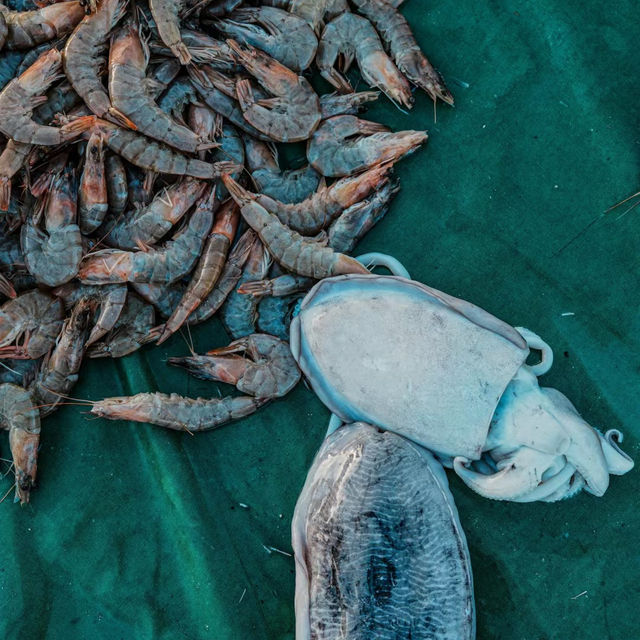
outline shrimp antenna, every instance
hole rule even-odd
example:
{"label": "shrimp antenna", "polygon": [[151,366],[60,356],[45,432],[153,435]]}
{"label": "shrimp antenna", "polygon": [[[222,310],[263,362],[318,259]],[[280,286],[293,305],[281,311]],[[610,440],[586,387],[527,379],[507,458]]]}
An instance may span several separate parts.
{"label": "shrimp antenna", "polygon": [[[606,209],[604,213],[607,213],[613,210],[632,199],[640,195],[640,190],[607,209]],[[618,220],[624,216],[640,204],[640,199],[634,203],[620,215],[617,219]]]}
{"label": "shrimp antenna", "polygon": [[17,482],[14,482],[10,487],[9,489],[0,500],[0,503],[2,503],[16,486],[17,486]]}
{"label": "shrimp antenna", "polygon": [[7,370],[19,376],[20,375],[22,375],[17,371],[16,371],[7,365],[0,359],[0,366],[4,367]]}
{"label": "shrimp antenna", "polygon": [[[65,400],[69,400],[87,405],[92,405],[97,401],[92,401],[90,400],[77,398],[67,395],[61,393],[43,386],[42,389],[50,393],[58,396],[65,399]],[[43,405],[46,406],[48,405]]]}

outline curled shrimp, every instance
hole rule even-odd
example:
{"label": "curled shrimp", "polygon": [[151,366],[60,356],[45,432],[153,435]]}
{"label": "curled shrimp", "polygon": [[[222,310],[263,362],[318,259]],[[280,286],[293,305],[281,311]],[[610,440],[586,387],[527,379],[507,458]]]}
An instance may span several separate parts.
{"label": "curled shrimp", "polygon": [[[217,212],[214,224],[190,282],[181,300],[165,324],[164,331],[159,339],[158,344],[163,342],[183,325],[191,314],[211,292],[216,284],[224,266],[231,244],[235,236],[240,218],[239,209],[233,200],[229,199]],[[214,207],[215,189],[210,189],[209,200],[203,200],[202,206]]]}
{"label": "curled shrimp", "polygon": [[114,327],[122,312],[127,298],[127,286],[123,284],[117,284],[97,286],[84,285],[75,282],[62,285],[53,290],[53,294],[62,299],[66,310],[73,308],[81,299],[90,300],[96,309],[92,320],[93,326],[86,342],[87,346],[98,340]]}
{"label": "curled shrimp", "polygon": [[84,168],[81,175],[78,196],[79,227],[83,233],[88,234],[97,229],[102,223],[109,208],[103,142],[101,132],[96,132],[91,135],[86,147]]}
{"label": "curled shrimp", "polygon": [[34,405],[31,394],[21,387],[8,383],[0,384],[0,426],[4,429],[9,431],[9,441],[15,470],[16,490],[16,500],[23,504],[29,502],[30,494],[35,485],[37,466],[37,456],[40,434],[40,415],[38,409]]}
{"label": "curled shrimp", "polygon": [[53,412],[64,395],[69,394],[78,379],[78,375],[84,354],[87,336],[88,336],[93,303],[90,299],[80,299],[74,307],[71,314],[65,321],[53,351],[45,358],[34,384],[32,391],[40,404],[40,412],[43,417]]}
{"label": "curled shrimp", "polygon": [[100,76],[102,70],[106,65],[106,54],[108,47],[109,34],[126,12],[128,0],[102,0],[96,12],[85,16],[68,40],[65,46],[63,56],[64,70],[69,81],[91,111],[97,116],[110,119],[126,127],[135,129],[135,125],[123,114],[111,104],[109,96],[102,83]]}
{"label": "curled shrimp", "polygon": [[[235,339],[254,333],[256,329],[258,301],[241,295],[236,291],[231,291],[221,308],[221,320],[228,334]],[[238,283],[240,285],[245,282],[263,279],[267,274],[271,265],[271,257],[261,241],[256,241],[252,247]]]}
{"label": "curled shrimp", "polygon": [[[371,23],[365,18],[348,12],[341,15],[326,25],[320,40],[316,62],[322,76],[342,93],[353,93],[353,88],[344,75],[355,58],[365,81],[371,86],[380,88],[394,103],[410,108],[413,103],[411,87],[385,52],[381,41]],[[339,72],[335,67],[339,59],[342,64]]]}
{"label": "curled shrimp", "polygon": [[108,201],[108,207],[114,218],[120,215],[124,212],[128,199],[128,188],[126,172],[124,165],[120,157],[114,154],[109,154],[105,161],[106,181]]}
{"label": "curled shrimp", "polygon": [[370,272],[354,259],[335,251],[318,240],[304,237],[282,224],[278,218],[256,202],[253,196],[228,176],[223,176],[223,180],[229,191],[241,208],[241,212],[246,222],[254,229],[273,258],[286,269],[295,273],[319,279],[332,276],[353,273],[367,274]]}
{"label": "curled shrimp", "polygon": [[184,8],[186,3],[185,0],[149,0],[149,7],[156,23],[157,29],[161,39],[176,57],[182,65],[188,65],[191,61],[191,55],[181,36],[179,14]]}
{"label": "curled shrimp", "polygon": [[238,80],[236,84],[237,97],[245,119],[256,128],[269,136],[273,140],[281,142],[292,142],[306,140],[317,127],[321,118],[319,98],[307,80],[257,49],[243,46],[232,40],[228,40],[229,45],[237,55],[241,63],[251,74],[273,97],[260,99],[256,98],[249,80],[245,79]]}
{"label": "curled shrimp", "polygon": [[40,229],[33,218],[22,227],[21,242],[27,267],[38,282],[50,286],[57,286],[69,281],[77,275],[83,251],[81,232],[76,222],[77,190],[73,170],[68,165],[64,171],[53,179],[46,202],[44,218],[45,230]]}
{"label": "curled shrimp", "polygon": [[404,156],[413,152],[428,139],[427,132],[410,130],[391,133],[384,125],[360,119],[350,115],[342,115],[324,121],[308,142],[307,156],[312,166],[325,176],[348,176],[381,163],[395,162]]}
{"label": "curled shrimp", "polygon": [[170,283],[189,273],[197,261],[212,225],[213,213],[206,207],[197,207],[187,225],[160,249],[154,250],[131,252],[114,249],[104,249],[88,255],[82,261],[78,274],[80,281],[86,284],[98,284],[128,282]]}
{"label": "curled shrimp", "polygon": [[397,9],[386,0],[353,0],[359,12],[363,15],[375,26],[386,45],[399,70],[406,76],[410,82],[423,89],[435,102],[438,98],[448,104],[453,105],[454,99],[440,75],[422,52],[415,38],[407,21]]}
{"label": "curled shrimp", "polygon": [[318,44],[315,33],[303,18],[277,8],[266,6],[251,8],[241,8],[235,11],[227,18],[216,23],[216,27],[226,35],[242,43],[253,46],[263,51],[293,71],[300,72],[308,68],[314,60]]}
{"label": "curled shrimp", "polygon": [[[64,317],[63,306],[60,300],[38,290],[34,290],[23,294],[14,299],[8,301],[0,307],[0,357],[5,358],[35,359],[40,357],[48,351],[54,343],[60,331]],[[22,337],[22,344],[17,343]]]}
{"label": "curled shrimp", "polygon": [[71,32],[84,17],[84,10],[80,3],[76,1],[62,2],[32,11],[23,11],[17,12],[9,11],[2,7],[1,11],[8,31],[5,44],[6,49],[29,49],[43,43],[65,35]]}
{"label": "curled shrimp", "polygon": [[212,164],[183,155],[167,146],[134,132],[93,116],[84,116],[69,122],[62,127],[63,130],[88,135],[96,128],[102,132],[105,142],[110,149],[132,164],[143,169],[157,173],[167,173],[173,175],[190,176],[203,179],[216,179],[224,172],[232,172],[236,170],[236,166],[229,162],[221,162]]}
{"label": "curled shrimp", "polygon": [[144,345],[157,339],[161,329],[155,327],[155,311],[153,306],[147,303],[134,294],[129,292],[124,309],[114,326],[104,337],[100,342],[95,342],[87,351],[87,355],[91,358],[102,358],[106,357],[119,358],[134,352]]}
{"label": "curled shrimp", "polygon": [[90,412],[100,417],[117,420],[125,420],[148,423],[179,431],[196,432],[210,430],[227,423],[251,415],[269,400],[247,396],[225,397],[220,399],[186,398],[176,394],[150,393],[141,393],[130,397],[112,397],[94,403]]}
{"label": "curled shrimp", "polygon": [[288,204],[276,200],[264,194],[252,194],[245,190],[245,195],[253,199],[270,213],[276,215],[281,222],[288,227],[304,235],[310,235],[318,232],[327,225],[346,208],[361,200],[372,191],[381,187],[386,182],[386,175],[390,169],[390,165],[380,165],[358,175],[344,178],[335,182],[329,187],[323,184],[312,196],[298,203]]}
{"label": "curled shrimp", "polygon": [[274,146],[256,140],[248,136],[244,136],[244,144],[246,153],[247,167],[256,185],[261,193],[283,203],[299,203],[311,196],[317,190],[321,177],[313,168],[308,165],[298,169],[281,171],[278,162],[277,151]]}
{"label": "curled shrimp", "polygon": [[204,380],[217,381],[232,384],[241,392],[259,398],[275,398],[284,396],[299,382],[301,375],[288,344],[269,334],[255,333],[231,342],[228,346],[212,350],[203,355],[196,355],[188,357],[169,357],[169,363],[186,369],[191,375]]}
{"label": "curled shrimp", "polygon": [[61,68],[61,56],[57,50],[52,49],[45,53],[19,77],[13,79],[0,93],[0,112],[2,116],[0,120],[0,131],[17,142],[32,144],[53,146],[61,144],[73,136],[63,132],[61,128],[38,124],[32,117],[34,108],[48,100],[43,94],[51,84],[59,78],[59,72]]}
{"label": "curled shrimp", "polygon": [[210,318],[219,310],[229,296],[235,289],[243,273],[243,268],[249,257],[254,246],[260,242],[253,230],[249,228],[238,240],[230,252],[220,275],[212,291],[191,314],[188,320],[188,324],[197,324]]}
{"label": "curled shrimp", "polygon": [[204,182],[190,178],[186,178],[159,192],[154,198],[150,204],[127,214],[117,221],[109,229],[106,239],[108,243],[118,248],[132,250],[138,248],[145,250],[165,236],[170,230],[186,213],[202,194],[205,188]]}
{"label": "curled shrimp", "polygon": [[193,153],[202,148],[209,146],[192,131],[174,120],[156,103],[153,97],[147,89],[146,72],[148,61],[148,49],[144,46],[136,28],[131,24],[125,24],[115,35],[112,41],[109,59],[109,94],[114,107],[132,121],[139,132],[187,153]]}
{"label": "curled shrimp", "polygon": [[380,92],[374,91],[365,91],[361,92],[354,92],[346,94],[333,93],[320,96],[321,111],[323,121],[336,115],[353,114],[357,114],[364,111],[364,105],[378,99]]}

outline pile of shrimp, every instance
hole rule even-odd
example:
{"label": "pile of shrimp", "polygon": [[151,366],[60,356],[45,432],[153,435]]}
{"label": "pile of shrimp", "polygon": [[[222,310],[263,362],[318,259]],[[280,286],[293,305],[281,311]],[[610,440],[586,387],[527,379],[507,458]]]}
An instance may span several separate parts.
{"label": "pile of shrimp", "polygon": [[[453,96],[419,46],[398,8],[401,0],[149,0],[143,3],[126,0],[16,0],[0,5],[0,319],[0,425],[8,431],[17,502],[27,503],[36,480],[41,421],[68,397],[87,358],[121,358],[152,342],[160,344],[183,327],[219,315],[233,342],[207,353],[168,361],[198,377],[232,384],[242,394],[208,400],[153,393],[91,402],[93,413],[107,418],[133,420],[191,432],[210,429],[253,412],[273,398],[283,396],[299,381],[300,373],[288,347],[288,327],[297,302],[320,278],[369,271],[350,255],[357,242],[384,216],[399,187],[392,166],[427,141],[426,131],[393,131],[359,116],[381,93],[403,110],[413,105],[413,88],[425,91],[432,100],[453,104]],[[306,142],[306,157],[301,167],[280,168],[276,145]],[[372,90],[355,92],[351,64]],[[313,87],[322,85],[314,70],[331,86],[321,94]]]}

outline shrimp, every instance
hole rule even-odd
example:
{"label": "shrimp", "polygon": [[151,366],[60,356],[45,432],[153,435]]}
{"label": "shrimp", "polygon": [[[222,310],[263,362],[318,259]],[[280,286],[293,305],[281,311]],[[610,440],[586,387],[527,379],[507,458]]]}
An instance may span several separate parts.
{"label": "shrimp", "polygon": [[[277,297],[269,296],[261,299],[258,308],[258,319],[257,326],[260,331],[277,337],[283,340],[289,341],[289,328],[293,314],[297,304],[300,300],[300,295],[289,295],[291,296]],[[312,279],[312,283],[317,282]]]}
{"label": "shrimp", "polygon": [[23,504],[29,502],[30,492],[35,486],[37,467],[37,456],[40,434],[40,417],[38,409],[34,407],[31,394],[21,387],[8,383],[0,384],[0,426],[9,431],[9,441],[15,470],[16,490],[16,500]]}
{"label": "shrimp", "polygon": [[132,121],[139,132],[187,153],[195,153],[203,143],[190,129],[174,121],[155,101],[147,90],[146,71],[148,60],[148,49],[144,47],[136,28],[130,24],[125,24],[116,34],[112,40],[109,59],[109,93],[112,105]]}
{"label": "shrimp", "polygon": [[62,173],[54,178],[47,199],[45,209],[45,231],[41,230],[32,219],[23,226],[21,233],[21,242],[27,268],[38,282],[50,286],[57,286],[69,281],[77,275],[83,252],[81,232],[76,222],[76,212],[77,190],[73,169],[68,165]]}
{"label": "shrimp", "polygon": [[0,157],[0,210],[4,211],[8,211],[11,198],[12,179],[21,169],[25,165],[28,156],[32,149],[32,145],[26,143],[22,143],[9,139]]}
{"label": "shrimp", "polygon": [[256,99],[250,81],[246,79],[238,80],[236,84],[237,97],[245,119],[256,128],[269,136],[273,140],[281,142],[294,142],[308,139],[320,122],[321,116],[319,98],[307,80],[257,49],[243,46],[230,39],[228,43],[243,65],[274,98]]}
{"label": "shrimp", "polygon": [[[208,63],[223,71],[231,73],[235,73],[239,70],[239,66],[235,59],[232,51],[226,43],[216,39],[205,33],[189,29],[182,29],[181,32],[182,41],[187,47],[192,59],[192,63]],[[162,55],[170,54],[169,50],[156,41],[150,43],[150,48],[153,54]]]}
{"label": "shrimp", "polygon": [[252,229],[248,229],[240,238],[230,252],[226,262],[216,284],[210,294],[190,316],[187,324],[197,324],[209,319],[217,312],[235,288],[242,275],[243,268],[249,257],[254,246],[260,243]]}
{"label": "shrimp", "polygon": [[380,165],[356,176],[344,178],[335,182],[329,187],[323,185],[309,198],[299,203],[291,204],[285,204],[263,194],[251,194],[247,192],[247,197],[252,198],[269,212],[276,215],[283,224],[304,235],[310,235],[318,232],[329,223],[346,208],[359,201],[366,196],[373,190],[382,186],[386,180],[386,175],[390,170],[390,165]]}
{"label": "shrimp", "polygon": [[[195,89],[186,75],[182,75],[173,81],[158,102],[159,108],[166,114],[174,119],[182,125],[185,125],[183,117],[183,112],[186,106],[198,102],[198,96]],[[205,146],[200,146],[198,151],[202,152],[206,151]],[[207,140],[210,138],[204,137],[200,140]],[[192,133],[195,133],[198,138],[197,133],[191,129]]]}
{"label": "shrimp", "polygon": [[55,410],[63,395],[67,395],[78,380],[78,375],[84,354],[86,341],[88,335],[93,303],[90,299],[80,299],[74,307],[70,316],[65,320],[54,350],[45,359],[34,384],[32,391],[40,406],[41,417],[48,415]]}
{"label": "shrimp", "polygon": [[51,49],[43,55],[21,75],[10,82],[0,93],[0,112],[2,116],[0,120],[0,131],[17,142],[40,145],[54,146],[59,145],[71,138],[75,134],[64,134],[61,128],[41,125],[32,118],[34,108],[48,100],[43,94],[52,83],[58,79],[61,66],[61,56],[57,50]]}
{"label": "shrimp", "polygon": [[349,9],[346,0],[290,0],[289,7],[289,11],[304,19],[313,28],[315,32],[319,32],[325,17],[333,17]]}
{"label": "shrimp", "polygon": [[105,161],[106,181],[108,205],[108,209],[114,217],[120,216],[124,212],[128,198],[128,188],[126,172],[123,162],[117,155],[109,154]]}
{"label": "shrimp", "polygon": [[311,165],[323,175],[332,177],[349,176],[382,163],[394,163],[404,156],[412,153],[428,139],[427,131],[410,131],[390,132],[384,125],[360,119],[350,115],[342,115],[324,121],[308,142],[307,156]]}
{"label": "shrimp", "polygon": [[361,238],[376,224],[384,217],[393,198],[399,190],[399,182],[395,180],[386,183],[367,199],[345,209],[339,217],[335,219],[328,229],[328,245],[335,250],[344,253],[350,253]]}
{"label": "shrimp", "polygon": [[[226,260],[229,249],[236,233],[240,218],[239,209],[233,200],[229,199],[220,209],[217,213],[212,231],[207,239],[202,253],[190,282],[180,302],[166,322],[164,330],[157,343],[161,344],[184,324],[190,315],[212,291],[220,276]],[[208,199],[204,198],[198,206],[214,208],[215,189],[211,189]]]}
{"label": "shrimp", "polygon": [[308,68],[314,60],[318,44],[315,31],[300,17],[277,8],[262,6],[254,8],[241,8],[237,10],[226,19],[216,22],[216,27],[226,35],[241,42],[258,48],[293,71],[300,72]]}
{"label": "shrimp", "polygon": [[320,96],[321,111],[323,121],[337,115],[361,113],[364,109],[363,105],[378,99],[380,92],[374,91],[365,91],[361,92],[356,92],[345,94],[339,94],[333,93]]}
{"label": "shrimp", "polygon": [[216,179],[224,172],[232,172],[236,170],[236,166],[228,162],[221,162],[212,164],[188,157],[173,150],[169,147],[132,131],[124,129],[104,120],[99,119],[94,116],[85,116],[69,122],[63,126],[63,130],[70,131],[75,134],[99,129],[103,134],[105,142],[113,152],[117,153],[130,163],[149,171],[174,175],[190,176],[202,179]]}
{"label": "shrimp", "polygon": [[110,119],[123,126],[135,129],[135,125],[123,114],[113,106],[100,78],[101,71],[105,66],[109,34],[125,14],[129,0],[102,0],[96,12],[85,16],[67,41],[63,55],[64,70],[68,79],[89,109],[98,117]]}
{"label": "shrimp", "polygon": [[34,119],[37,123],[44,124],[49,124],[53,123],[58,113],[64,113],[72,109],[81,102],[81,99],[68,82],[64,81],[50,89],[47,93],[47,101],[34,111]]}
{"label": "shrimp", "polygon": [[127,286],[123,284],[117,284],[98,286],[82,285],[74,281],[58,287],[51,293],[62,299],[66,310],[72,309],[81,299],[90,300],[96,308],[93,319],[93,326],[85,344],[90,345],[101,338],[113,328],[123,310],[127,297]]}
{"label": "shrimp", "polygon": [[114,249],[106,249],[87,255],[81,263],[78,275],[80,281],[86,284],[99,284],[125,282],[169,283],[179,279],[191,271],[198,259],[212,225],[213,213],[206,208],[197,207],[190,219],[188,224],[160,249],[145,251],[131,252]]}
{"label": "shrimp", "polygon": [[[23,294],[14,299],[5,302],[0,308],[0,357],[4,358],[35,359],[44,355],[53,345],[60,331],[64,317],[62,301],[38,290],[34,290]],[[22,337],[22,344],[18,345],[17,341]]]}
{"label": "shrimp", "polygon": [[[233,124],[256,139],[268,141],[269,137],[254,127],[244,119],[243,112],[240,105],[237,100],[225,94],[226,93],[215,86],[211,80],[215,73],[214,69],[204,67],[200,69],[200,73],[194,73],[194,70],[189,67],[187,70],[190,76],[192,84],[208,107],[225,118]],[[206,84],[202,81],[206,79]]]}
{"label": "shrimp", "polygon": [[78,197],[79,225],[82,232],[88,234],[97,229],[102,223],[109,208],[103,142],[101,132],[96,132],[91,135],[86,148],[84,169],[81,176]]}
{"label": "shrimp", "polygon": [[188,65],[191,61],[191,55],[187,47],[182,40],[180,32],[180,27],[179,14],[183,10],[186,3],[185,0],[149,0],[149,7],[156,23],[157,29],[161,39],[176,57],[182,65]]}
{"label": "shrimp", "polygon": [[145,302],[134,294],[128,293],[126,304],[118,320],[111,331],[106,334],[101,342],[94,343],[87,351],[87,355],[91,358],[101,358],[106,357],[119,358],[134,352],[144,345],[157,339],[161,328],[155,328],[155,311],[152,305]]}
{"label": "shrimp", "polygon": [[284,297],[308,291],[315,283],[315,279],[303,276],[286,273],[270,279],[247,282],[238,287],[238,293],[260,297],[264,296],[277,297]]}
{"label": "shrimp", "polygon": [[318,187],[320,180],[320,176],[313,168],[308,165],[299,169],[283,171],[279,169],[277,154],[275,147],[253,139],[248,136],[244,136],[247,166],[254,182],[262,194],[284,203],[299,203],[312,195]]}
{"label": "shrimp", "polygon": [[[342,93],[353,93],[353,88],[343,74],[350,66],[355,57],[363,78],[370,86],[379,88],[395,103],[409,108],[414,104],[410,85],[385,52],[381,41],[371,23],[366,19],[349,12],[342,14],[326,25],[320,40],[316,62],[322,76]],[[335,67],[337,60],[341,61],[340,73]]]}
{"label": "shrimp", "polygon": [[353,258],[337,252],[316,239],[306,238],[284,225],[275,215],[271,214],[254,200],[250,194],[230,177],[223,175],[223,180],[229,191],[241,208],[241,212],[246,222],[254,229],[273,258],[286,269],[295,273],[319,279],[332,276],[353,273],[367,274],[370,272]]}
{"label": "shrimp", "polygon": [[112,397],[94,403],[91,412],[100,417],[117,420],[125,420],[148,423],[179,431],[196,432],[210,430],[227,423],[250,415],[269,401],[248,396],[228,397],[219,399],[185,398],[176,394],[150,393],[141,393],[130,397]]}
{"label": "shrimp", "polygon": [[33,11],[26,11],[14,12],[1,8],[8,32],[5,45],[6,49],[30,49],[42,43],[66,35],[71,32],[84,17],[84,10],[80,3],[76,1],[62,2]]}
{"label": "shrimp", "polygon": [[190,178],[186,178],[160,191],[149,205],[128,213],[110,227],[108,234],[105,238],[109,244],[122,249],[132,250],[138,248],[146,250],[165,236],[193,205],[202,194],[206,186],[204,182]]}
{"label": "shrimp", "polygon": [[[256,329],[258,301],[232,291],[221,308],[221,320],[228,334],[233,338],[239,338],[254,333]],[[267,274],[271,265],[271,257],[261,242],[258,241],[254,243],[239,280],[238,285],[249,281],[263,279]]]}
{"label": "shrimp", "polygon": [[136,209],[146,206],[150,202],[153,195],[151,187],[147,184],[146,175],[135,166],[128,165],[125,169],[127,177],[127,184],[128,200],[131,205]]}
{"label": "shrimp", "polygon": [[352,0],[359,12],[363,15],[375,26],[388,49],[398,68],[408,79],[412,83],[425,91],[435,102],[438,98],[452,106],[454,102],[454,98],[446,86],[442,78],[422,52],[415,38],[407,21],[397,9],[386,0]]}
{"label": "shrimp", "polygon": [[196,355],[189,357],[169,357],[169,363],[186,369],[190,374],[200,379],[216,381],[232,384],[241,392],[254,397],[268,399],[284,396],[300,381],[301,373],[287,343],[269,334],[254,333],[231,342],[228,346],[211,350],[205,355]]}

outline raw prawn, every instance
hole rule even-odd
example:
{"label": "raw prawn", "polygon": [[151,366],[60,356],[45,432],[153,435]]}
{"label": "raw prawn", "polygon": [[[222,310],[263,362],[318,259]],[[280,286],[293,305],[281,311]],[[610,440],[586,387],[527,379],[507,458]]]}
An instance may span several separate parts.
{"label": "raw prawn", "polygon": [[0,4],[1,10],[8,31],[5,45],[6,49],[30,49],[42,43],[65,35],[71,32],[84,17],[84,10],[80,2],[72,1],[68,2],[61,2],[32,11],[9,11]]}
{"label": "raw prawn", "polygon": [[32,391],[40,406],[40,412],[43,417],[53,412],[64,395],[68,394],[78,380],[78,375],[82,361],[89,329],[93,303],[88,299],[80,299],[74,307],[70,316],[65,320],[54,350],[45,359],[34,384]]}
{"label": "raw prawn", "polygon": [[[353,93],[353,88],[343,74],[348,70],[355,57],[364,80],[372,87],[378,87],[395,103],[409,108],[414,104],[410,85],[385,52],[381,41],[371,23],[365,18],[346,12],[327,24],[322,34],[318,48],[316,63],[323,77],[342,93]],[[341,64],[340,72],[334,67],[339,60]]]}
{"label": "raw prawn", "polygon": [[386,0],[353,0],[359,12],[363,15],[375,26],[386,45],[399,70],[406,76],[410,82],[423,89],[435,102],[438,98],[448,104],[453,105],[454,99],[440,75],[422,52],[415,38],[407,21],[397,9]]}
{"label": "raw prawn", "polygon": [[323,184],[319,188],[310,198],[294,204],[286,204],[262,194],[252,194],[245,192],[246,196],[253,199],[270,213],[275,214],[283,224],[304,235],[309,235],[317,233],[346,208],[359,201],[375,189],[379,188],[387,181],[386,174],[390,171],[390,166],[380,165],[356,176],[344,178],[335,182],[329,187]]}
{"label": "raw prawn", "polygon": [[85,299],[90,300],[96,308],[93,320],[93,326],[86,342],[87,346],[98,340],[113,328],[123,310],[127,297],[127,286],[123,284],[114,284],[98,286],[84,285],[74,282],[57,287],[52,293],[62,299],[66,310],[73,308],[80,300]]}
{"label": "raw prawn", "polygon": [[61,68],[61,56],[57,50],[51,49],[43,55],[21,75],[7,84],[0,94],[0,112],[2,116],[0,120],[0,131],[17,142],[51,146],[59,145],[71,138],[74,134],[64,133],[60,128],[38,124],[32,117],[34,108],[48,99],[43,95],[50,85],[59,78],[59,72]]}
{"label": "raw prawn", "polygon": [[69,281],[77,275],[83,251],[81,233],[76,221],[77,187],[73,170],[69,164],[62,173],[53,179],[46,202],[44,215],[45,231],[41,230],[32,218],[22,227],[21,242],[27,268],[38,282],[50,286],[57,286]]}
{"label": "raw prawn", "polygon": [[105,171],[105,162],[102,136],[100,132],[96,132],[91,135],[86,147],[84,168],[80,180],[78,199],[79,227],[83,233],[88,234],[97,229],[102,223],[109,208],[106,176]]}
{"label": "raw prawn", "polygon": [[270,399],[284,396],[299,382],[301,375],[288,343],[268,334],[255,333],[231,342],[228,346],[212,350],[203,355],[197,355],[186,357],[169,357],[169,363],[186,369],[190,374],[198,378],[232,384],[241,392],[258,398]]}
{"label": "raw prawn", "polygon": [[364,105],[378,99],[380,92],[376,91],[365,91],[345,94],[334,93],[321,95],[320,100],[322,121],[337,115],[352,114],[357,114],[364,111]]}
{"label": "raw prawn", "polygon": [[241,212],[245,220],[258,234],[270,254],[285,268],[295,273],[319,279],[332,276],[353,273],[367,274],[370,272],[354,259],[343,254],[335,252],[320,241],[304,237],[284,225],[275,215],[271,214],[254,200],[251,194],[228,176],[223,176],[223,180],[229,191],[241,208]]}
{"label": "raw prawn", "polygon": [[[239,208],[232,198],[222,205],[217,213],[211,233],[207,239],[201,256],[195,269],[190,282],[180,302],[167,321],[163,333],[158,341],[158,345],[163,342],[183,325],[190,315],[212,291],[222,271],[231,245],[235,236],[240,218]],[[209,199],[204,199],[199,206],[214,208],[215,188],[210,191]]]}
{"label": "raw prawn", "polygon": [[132,250],[137,248],[146,249],[157,242],[170,231],[173,226],[180,220],[202,194],[206,186],[204,182],[190,178],[186,178],[158,192],[150,204],[135,211],[129,212],[119,219],[110,227],[105,239],[108,243],[120,249]]}
{"label": "raw prawn", "polygon": [[128,186],[126,172],[123,162],[118,155],[113,154],[109,154],[106,159],[105,163],[107,192],[108,198],[108,206],[109,210],[114,217],[120,216],[124,212],[128,198]]}
{"label": "raw prawn", "polygon": [[266,134],[272,139],[281,142],[292,142],[306,140],[317,127],[321,118],[319,98],[307,80],[255,48],[242,46],[232,40],[228,40],[229,45],[237,55],[243,65],[266,90],[275,97],[256,100],[250,81],[246,79],[238,80],[236,84],[237,97],[245,119],[256,128]]}
{"label": "raw prawn", "polygon": [[312,166],[325,176],[348,176],[381,163],[394,163],[404,156],[413,152],[428,139],[427,132],[410,130],[391,133],[384,125],[360,119],[350,115],[342,115],[324,121],[308,142],[307,156]]}
{"label": "raw prawn", "polygon": [[[0,307],[0,357],[5,358],[36,359],[45,354],[53,345],[60,331],[64,317],[63,306],[60,300],[38,290],[34,290],[23,294],[14,299],[8,301]],[[16,343],[23,336],[22,345]]]}
{"label": "raw prawn", "polygon": [[129,293],[125,306],[118,320],[111,331],[106,334],[101,342],[96,342],[88,349],[87,354],[90,358],[99,358],[106,357],[119,358],[134,352],[144,345],[157,339],[160,329],[154,328],[155,320],[155,314],[154,307],[140,299],[137,295]]}
{"label": "raw prawn", "polygon": [[65,46],[63,56],[64,69],[68,79],[89,109],[97,116],[111,119],[124,126],[135,129],[135,125],[112,105],[108,94],[103,85],[100,77],[101,71],[106,65],[106,56],[110,33],[126,12],[128,0],[102,0],[96,12],[85,16],[68,40]]}
{"label": "raw prawn", "polygon": [[109,93],[113,106],[131,120],[139,132],[164,143],[183,152],[192,153],[209,145],[188,128],[178,123],[157,104],[147,88],[146,70],[148,62],[148,49],[144,47],[136,28],[130,24],[126,24],[117,31],[112,41],[109,58]]}
{"label": "raw prawn", "polygon": [[[228,296],[221,310],[221,320],[228,334],[233,338],[239,338],[254,333],[256,329],[258,300],[252,299],[248,296],[244,296],[233,290]],[[267,274],[271,264],[271,257],[261,242],[257,240],[253,245],[239,280],[238,284],[254,280],[262,280]]]}
{"label": "raw prawn", "polygon": [[114,249],[104,249],[88,255],[83,260],[78,273],[79,280],[86,284],[100,284],[131,281],[132,282],[170,283],[189,273],[197,261],[212,225],[213,213],[205,208],[197,207],[190,219],[188,224],[160,249],[154,250],[131,252]]}
{"label": "raw prawn", "polygon": [[216,22],[216,27],[229,37],[233,38],[244,44],[253,46],[263,51],[293,71],[300,72],[308,68],[314,60],[318,43],[315,33],[305,20],[294,14],[269,6],[242,8],[235,11],[226,19]]}
{"label": "raw prawn", "polygon": [[148,171],[178,175],[184,175],[204,179],[214,179],[220,176],[222,172],[232,172],[237,168],[232,163],[224,162],[212,164],[188,157],[173,150],[169,147],[130,130],[124,129],[107,121],[91,116],[85,116],[71,121],[64,125],[63,129],[74,133],[90,132],[99,129],[103,134],[105,142],[111,150],[120,155],[129,162]]}
{"label": "raw prawn", "polygon": [[34,488],[37,469],[37,455],[40,433],[40,415],[38,409],[34,405],[31,394],[21,387],[11,384],[0,384],[0,426],[9,431],[9,441],[15,470],[16,490],[16,500],[23,504],[29,502],[30,492]]}

